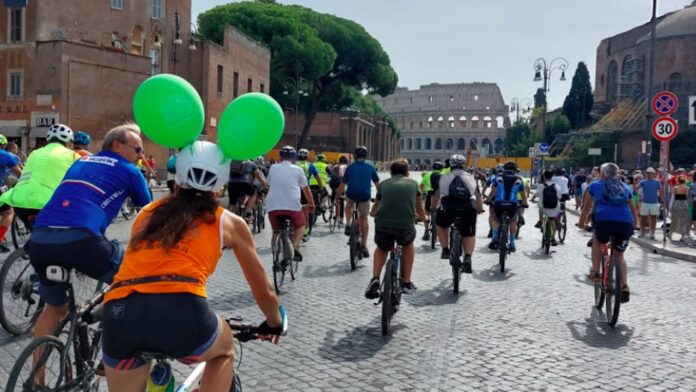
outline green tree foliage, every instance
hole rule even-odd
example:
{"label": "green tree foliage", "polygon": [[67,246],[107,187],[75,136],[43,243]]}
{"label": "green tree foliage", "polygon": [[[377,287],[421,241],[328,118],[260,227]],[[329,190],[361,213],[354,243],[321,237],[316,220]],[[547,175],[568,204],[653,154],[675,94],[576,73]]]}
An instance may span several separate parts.
{"label": "green tree foliage", "polygon": [[523,157],[529,156],[528,155],[529,148],[542,141],[543,137],[541,133],[531,129],[528,122],[524,121],[521,121],[506,129],[505,150],[506,155],[510,156]]}
{"label": "green tree foliage", "polygon": [[536,93],[534,96],[534,107],[537,108],[544,107],[548,104],[547,103],[546,95],[543,88],[538,88]]}
{"label": "green tree foliage", "polygon": [[590,124],[591,120],[589,114],[592,108],[594,102],[588,69],[584,62],[580,62],[573,78],[571,88],[569,93],[565,99],[563,106],[563,113],[568,119],[571,125],[571,129],[580,129]]}
{"label": "green tree foliage", "polygon": [[[215,7],[201,14],[198,19],[199,31],[203,36],[218,43],[223,43],[225,26],[232,25],[248,35],[268,45],[271,51],[271,85],[270,94],[285,107],[295,107],[294,86],[288,84],[288,78],[295,79],[300,75],[306,80],[309,96],[300,98],[301,107],[307,119],[299,143],[299,148],[303,145],[316,114],[319,110],[333,110],[353,105],[357,96],[356,92],[365,90],[372,94],[387,95],[393,92],[397,84],[397,75],[391,66],[389,58],[380,45],[363,27],[353,21],[326,14],[321,14],[301,6],[286,6],[269,1],[232,3]],[[282,94],[287,89],[290,94]]]}
{"label": "green tree foliage", "polygon": [[566,116],[561,114],[562,115],[557,115],[552,118],[546,117],[546,123],[544,133],[544,139],[547,143],[551,143],[556,135],[570,132],[571,126],[570,121]]}

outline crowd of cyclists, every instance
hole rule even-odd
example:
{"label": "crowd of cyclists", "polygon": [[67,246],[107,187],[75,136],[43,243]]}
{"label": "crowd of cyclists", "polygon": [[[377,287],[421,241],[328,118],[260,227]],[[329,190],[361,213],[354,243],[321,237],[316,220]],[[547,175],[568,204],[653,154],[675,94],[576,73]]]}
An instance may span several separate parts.
{"label": "crowd of cyclists", "polygon": [[[600,280],[599,269],[604,244],[611,243],[622,270],[621,302],[628,302],[630,297],[623,254],[636,228],[654,237],[652,190],[658,191],[658,201],[664,200],[665,193],[651,182],[655,170],[646,170],[649,179],[641,181],[636,172],[630,179],[613,163],[606,163],[586,175],[581,169],[570,179],[562,168],[542,171],[533,192],[514,161],[501,164],[487,174],[474,168],[461,153],[434,163],[419,183],[410,177],[410,163],[402,158],[389,164],[390,178],[381,181],[364,145],[356,147],[352,163],[347,155],[332,164],[320,153],[312,163],[307,150],[286,146],[280,149],[278,163],[264,160],[229,161],[216,144],[200,140],[182,149],[167,163],[169,195],[154,201],[145,176],[154,173],[154,163],[145,159],[139,126],[128,122],[107,132],[99,153],[89,153],[90,136],[60,124],[49,127],[46,146],[34,150],[23,163],[4,137],[0,137],[0,169],[17,181],[0,198],[0,239],[6,234],[14,213],[32,232],[25,248],[38,277],[40,298],[46,303],[35,324],[34,338],[52,334],[67,313],[66,284],[46,275],[50,265],[77,271],[111,285],[104,298],[103,329],[103,365],[110,391],[143,390],[151,366],[137,355],[144,351],[163,352],[185,363],[207,362],[200,391],[228,390],[232,380],[232,333],[223,319],[208,307],[205,282],[215,270],[224,249],[232,249],[266,321],[259,328],[262,339],[277,341],[281,320],[278,297],[258,255],[251,225],[257,211],[267,214],[274,238],[282,223],[288,219],[294,229],[292,261],[303,262],[302,243],[308,241],[319,209],[333,209],[333,218],[347,236],[357,215],[363,257],[373,256],[373,272],[364,295],[369,299],[380,298],[380,276],[390,251],[400,246],[403,256],[402,293],[411,294],[418,290],[412,280],[417,221],[433,227],[442,248],[441,258],[452,261],[449,231],[452,226],[461,238],[461,271],[472,274],[478,216],[488,207],[490,250],[499,247],[501,217],[510,217],[508,237],[512,253],[530,200],[539,204],[538,229],[546,218],[555,232],[566,202],[575,196],[576,208],[582,210],[578,226],[593,229],[591,281]],[[127,197],[140,209],[126,247],[105,237],[106,229],[114,220]],[[675,199],[694,200],[686,182],[679,177],[674,186]],[[367,247],[370,231],[368,216],[374,217],[374,253]],[[225,187],[230,201],[226,208],[219,201]],[[638,202],[642,203],[639,216],[648,218],[646,227],[638,224]],[[431,231],[425,230],[423,240],[430,240]],[[552,246],[559,245],[554,234]]]}

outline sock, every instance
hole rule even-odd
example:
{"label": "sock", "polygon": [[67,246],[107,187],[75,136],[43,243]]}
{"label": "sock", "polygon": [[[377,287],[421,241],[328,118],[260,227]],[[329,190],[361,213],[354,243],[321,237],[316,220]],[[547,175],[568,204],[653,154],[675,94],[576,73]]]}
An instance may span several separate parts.
{"label": "sock", "polygon": [[498,229],[493,229],[493,240],[497,240],[498,238]]}
{"label": "sock", "polygon": [[465,254],[464,259],[471,259],[471,254]]}
{"label": "sock", "polygon": [[511,233],[510,237],[510,241],[513,246],[515,243],[515,235],[512,235]]}
{"label": "sock", "polygon": [[9,227],[3,226],[1,227],[0,228],[0,242],[4,243],[4,238],[7,232]]}

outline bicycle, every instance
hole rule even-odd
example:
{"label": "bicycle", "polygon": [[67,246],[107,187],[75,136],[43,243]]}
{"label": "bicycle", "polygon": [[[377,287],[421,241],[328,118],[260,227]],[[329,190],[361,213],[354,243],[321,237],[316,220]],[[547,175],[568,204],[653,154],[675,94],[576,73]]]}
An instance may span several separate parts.
{"label": "bicycle", "polygon": [[500,271],[503,275],[505,272],[505,264],[507,256],[510,252],[510,248],[511,248],[509,235],[510,227],[510,217],[507,213],[503,213],[501,218],[501,222],[499,228],[499,243],[498,247],[499,255],[499,261]]}
{"label": "bicycle", "polygon": [[[30,261],[25,249],[20,248],[10,254],[0,269],[0,325],[4,330],[13,335],[21,335],[27,333],[33,326],[44,305],[40,298],[38,289],[39,285],[38,277]],[[76,272],[74,278],[79,284],[76,289],[78,303],[83,303],[92,298],[93,294],[99,291],[104,284],[96,281],[81,273]]]}
{"label": "bicycle", "polygon": [[462,270],[462,263],[461,259],[462,247],[462,238],[456,227],[459,223],[461,217],[456,217],[455,221],[449,230],[450,257],[449,260],[452,268],[453,284],[453,290],[454,294],[458,294]]}
{"label": "bicycle", "polygon": [[550,253],[551,242],[553,237],[552,234],[551,218],[549,218],[546,214],[542,214],[542,229],[541,227],[542,235],[542,248],[546,255]]}
{"label": "bicycle", "polygon": [[621,270],[618,266],[618,261],[607,243],[603,245],[603,249],[602,260],[600,264],[599,279],[594,281],[594,287],[595,307],[600,311],[602,307],[606,302],[606,315],[607,321],[612,328],[614,328],[618,320],[621,302]]}
{"label": "bicycle", "polygon": [[357,262],[363,258],[362,250],[364,246],[362,243],[362,236],[359,221],[357,208],[357,204],[356,202],[353,211],[353,217],[350,228],[349,246],[349,250],[351,270],[355,270],[357,267]]}
{"label": "bicycle", "polygon": [[559,242],[562,243],[564,242],[567,235],[567,222],[566,207],[565,202],[561,202],[561,212],[557,220],[557,234]]}
{"label": "bicycle", "polygon": [[129,220],[135,215],[136,211],[135,205],[130,197],[127,197],[121,207],[121,213],[122,215],[125,220]]}
{"label": "bicycle", "polygon": [[[69,313],[60,323],[54,336],[45,336],[35,339],[22,351],[10,373],[6,388],[6,392],[33,391],[68,391],[72,390],[89,391],[98,391],[101,378],[96,375],[101,344],[101,329],[99,325],[101,315],[103,296],[109,287],[104,288],[92,299],[83,306],[77,304],[70,271],[64,267],[52,265],[47,267],[47,276],[49,280],[68,284],[67,288]],[[24,365],[29,365],[28,375],[23,378]],[[47,382],[49,375],[52,380]]]}
{"label": "bicycle", "polygon": [[[15,214],[12,221],[11,226],[11,236],[14,248],[18,249],[24,245],[28,240],[31,233],[31,228],[27,225]],[[37,217],[33,215],[29,217],[32,221]]]}
{"label": "bicycle", "polygon": [[390,250],[390,255],[387,262],[381,286],[381,295],[378,304],[381,303],[382,307],[381,326],[383,335],[387,335],[390,327],[392,317],[398,311],[402,293],[400,285],[399,278],[403,276],[403,267],[401,264],[401,255],[402,249],[399,245]]}
{"label": "bicycle", "polygon": [[263,199],[260,195],[258,200],[257,198],[257,203],[253,211],[252,233],[261,233],[262,230],[265,229],[265,207]]}
{"label": "bicycle", "polygon": [[280,290],[285,280],[286,271],[290,273],[291,280],[295,280],[296,273],[299,266],[299,262],[293,260],[294,252],[293,241],[293,227],[288,217],[282,217],[281,229],[275,232],[276,237],[273,243],[272,251],[273,257],[273,266],[274,286],[277,294]]}
{"label": "bicycle", "polygon": [[[243,357],[243,348],[242,344],[259,338],[259,326],[236,324],[234,323],[243,320],[240,318],[230,318],[225,320],[229,326],[234,331],[238,331],[233,336],[240,344],[240,357],[233,372],[233,378],[230,392],[242,392],[242,385],[239,373]],[[185,380],[174,389],[176,392],[197,391],[207,363],[203,362],[197,365]],[[174,359],[164,354],[151,352],[143,352],[138,355],[138,357],[148,362],[155,361],[158,365],[165,364]],[[282,304],[280,310],[282,321],[282,331],[279,336],[286,335],[288,326],[287,315],[285,308]]]}
{"label": "bicycle", "polygon": [[433,209],[430,213],[430,243],[431,249],[435,249],[437,241],[437,234],[436,223],[437,211]]}

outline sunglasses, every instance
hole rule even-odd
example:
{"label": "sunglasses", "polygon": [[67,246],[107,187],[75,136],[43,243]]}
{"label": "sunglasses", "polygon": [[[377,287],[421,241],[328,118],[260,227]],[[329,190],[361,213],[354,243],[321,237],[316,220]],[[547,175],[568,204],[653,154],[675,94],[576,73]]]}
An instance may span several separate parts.
{"label": "sunglasses", "polygon": [[139,155],[143,153],[143,147],[135,145],[131,145],[126,143],[123,143],[130,146],[134,148],[134,152]]}

